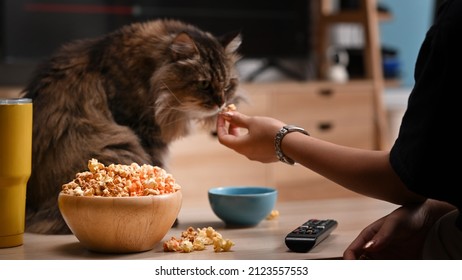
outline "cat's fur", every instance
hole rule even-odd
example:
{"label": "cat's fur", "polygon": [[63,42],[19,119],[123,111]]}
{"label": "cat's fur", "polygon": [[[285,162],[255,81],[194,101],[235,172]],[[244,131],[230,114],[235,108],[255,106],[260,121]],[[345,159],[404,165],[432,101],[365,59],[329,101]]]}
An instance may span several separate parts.
{"label": "cat's fur", "polygon": [[235,103],[239,96],[236,91],[238,79],[234,66],[239,57],[237,50],[242,40],[238,33],[231,33],[222,37],[216,37],[191,25],[173,20],[157,20],[148,22],[131,24],[100,38],[77,41],[65,45],[42,66],[25,89],[23,97],[33,98],[34,113],[32,174],[28,183],[26,229],[30,232],[53,234],[70,233],[57,208],[57,197],[62,185],[73,179],[76,173],[87,169],[87,161],[93,157],[105,164],[115,163],[128,164],[133,162],[150,164],[165,167],[169,143],[188,134],[192,121],[203,121],[213,126],[217,112],[227,104]]}

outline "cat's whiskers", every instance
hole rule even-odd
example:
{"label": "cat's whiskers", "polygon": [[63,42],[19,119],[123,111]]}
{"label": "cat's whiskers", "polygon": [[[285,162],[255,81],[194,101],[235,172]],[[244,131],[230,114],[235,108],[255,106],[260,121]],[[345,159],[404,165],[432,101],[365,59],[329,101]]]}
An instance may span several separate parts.
{"label": "cat's whiskers", "polygon": [[164,87],[166,88],[167,92],[168,92],[176,99],[179,104],[182,104],[181,100],[176,96],[173,92],[164,81],[161,81]]}
{"label": "cat's whiskers", "polygon": [[[204,118],[211,117],[212,117],[217,114],[215,112],[207,114],[206,113],[198,114],[193,114],[193,112],[185,108],[179,108],[175,106],[171,105],[165,106],[165,104],[164,103],[165,108],[171,111],[175,111],[181,113],[179,114],[175,114],[175,118],[166,118],[170,121],[168,122],[164,122],[161,126],[167,127],[172,126],[178,123],[183,122],[185,123],[195,121],[199,121]],[[190,107],[191,106],[193,106],[191,101]]]}
{"label": "cat's whiskers", "polygon": [[174,119],[170,122],[169,122],[162,124],[166,127],[168,127],[174,125],[179,122],[183,121],[188,118],[184,117],[181,117],[183,118],[178,118]]}
{"label": "cat's whiskers", "polygon": [[[166,127],[174,125],[177,123],[184,122],[188,120],[188,115],[184,113],[187,111],[183,110],[180,106],[173,104],[170,102],[164,102],[162,98],[159,98],[158,101],[160,100],[159,104],[154,105],[153,108],[156,112],[157,118],[161,125]],[[167,90],[163,90],[164,94],[169,94],[172,92]],[[168,91],[170,93],[165,93]],[[161,104],[161,106],[158,105]]]}

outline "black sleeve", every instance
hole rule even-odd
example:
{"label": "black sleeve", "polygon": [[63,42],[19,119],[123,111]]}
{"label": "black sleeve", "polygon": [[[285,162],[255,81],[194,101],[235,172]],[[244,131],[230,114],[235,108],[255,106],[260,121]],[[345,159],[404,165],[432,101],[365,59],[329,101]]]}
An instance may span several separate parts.
{"label": "black sleeve", "polygon": [[462,197],[458,193],[462,186],[460,182],[462,151],[462,139],[458,130],[462,127],[462,109],[458,102],[458,95],[462,95],[462,1],[447,1],[435,23],[427,33],[419,53],[415,68],[415,84],[408,101],[408,106],[402,121],[398,137],[391,150],[390,161],[391,165],[409,189],[426,197],[447,201],[460,208],[462,204]]}

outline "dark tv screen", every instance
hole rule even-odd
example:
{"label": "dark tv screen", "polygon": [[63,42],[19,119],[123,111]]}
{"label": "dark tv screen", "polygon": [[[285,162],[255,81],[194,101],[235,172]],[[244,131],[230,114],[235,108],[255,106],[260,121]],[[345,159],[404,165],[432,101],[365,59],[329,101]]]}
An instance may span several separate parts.
{"label": "dark tv screen", "polygon": [[281,1],[277,0],[233,0],[229,1],[205,0],[194,1],[188,0],[143,0],[121,1],[69,0],[65,1],[35,0],[3,0],[0,9],[1,23],[0,54],[0,84],[24,84],[28,79],[36,64],[50,55],[62,44],[73,40],[100,36],[129,23],[162,18],[179,19],[193,24],[216,35],[220,35],[237,30],[241,32],[243,39],[240,51],[244,58],[304,58],[309,55],[310,43],[310,1],[302,0]]}

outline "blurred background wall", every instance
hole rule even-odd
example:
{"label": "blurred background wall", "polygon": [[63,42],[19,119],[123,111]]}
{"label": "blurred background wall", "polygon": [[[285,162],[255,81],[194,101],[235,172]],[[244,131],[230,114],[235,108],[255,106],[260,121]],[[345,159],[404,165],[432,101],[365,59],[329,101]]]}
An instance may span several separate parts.
{"label": "blurred background wall", "polygon": [[414,82],[413,77],[414,66],[418,51],[428,29],[433,21],[435,9],[439,1],[431,0],[380,0],[379,3],[388,8],[393,16],[392,20],[383,22],[380,25],[381,38],[383,46],[389,46],[398,49],[398,56],[401,66],[400,76],[401,80],[401,87],[412,87]]}

